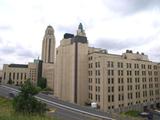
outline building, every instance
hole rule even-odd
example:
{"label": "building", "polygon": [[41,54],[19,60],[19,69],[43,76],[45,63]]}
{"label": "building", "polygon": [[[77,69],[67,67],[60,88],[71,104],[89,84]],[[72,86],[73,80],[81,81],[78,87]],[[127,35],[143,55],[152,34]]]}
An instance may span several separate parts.
{"label": "building", "polygon": [[47,86],[54,90],[54,96],[55,96],[62,100],[81,105],[83,105],[88,102],[93,103],[97,103],[99,109],[103,111],[120,111],[118,112],[134,109],[140,110],[149,108],[160,107],[160,63],[153,62],[149,60],[148,56],[143,53],[134,53],[130,50],[126,50],[126,52],[121,55],[111,54],[105,49],[89,47],[87,37],[82,25],[80,22],[76,35],[65,33],[64,36],[56,50],[55,49],[55,40],[54,31],[52,27],[48,26],[45,33],[42,45],[42,60],[36,60],[32,63],[26,64],[28,65],[16,64],[4,65],[3,68],[2,82],[7,84],[9,80],[12,80],[15,85],[23,84],[25,80],[29,78],[36,84],[36,82],[39,78],[43,77],[47,79]]}
{"label": "building", "polygon": [[42,74],[42,61],[40,60],[34,60],[34,62],[33,63],[23,64],[4,64],[3,66],[3,70],[2,83],[6,84],[10,81],[13,83],[11,84],[19,85],[23,84],[27,79],[29,79],[35,84],[37,84],[37,80],[43,76],[41,76]]}
{"label": "building", "polygon": [[45,32],[44,39],[43,37],[42,50],[42,57],[41,57],[43,62],[46,63],[54,63],[55,59],[55,43],[54,28],[53,30],[52,26],[48,26]]}
{"label": "building", "polygon": [[42,70],[42,77],[46,78],[47,80],[47,87],[51,88],[52,90],[54,85],[54,80],[55,64],[55,40],[54,31],[53,27],[49,25],[46,29],[45,32],[45,33],[42,44],[42,59],[43,63],[42,67],[43,65]]}
{"label": "building", "polygon": [[2,70],[0,70],[0,85],[2,81]]}
{"label": "building", "polygon": [[55,70],[55,65],[51,63],[43,63],[43,65],[42,69],[43,67],[42,72],[42,77],[47,79],[47,87],[51,88],[53,91],[54,84]]}
{"label": "building", "polygon": [[88,80],[88,67],[87,69],[88,63],[88,56],[87,58],[88,52],[88,41],[84,31],[83,28],[82,24],[80,24],[77,31],[77,35],[75,36],[72,34],[67,34],[69,33],[64,34],[64,38],[61,40],[60,45],[56,50],[56,65],[54,89],[55,95],[56,96],[61,99],[70,102],[79,104],[84,105],[85,102],[87,98],[87,94],[88,83],[87,78]]}
{"label": "building", "polygon": [[101,110],[106,111],[113,110],[117,110],[122,111],[126,109],[142,109],[148,107],[159,107],[160,99],[160,79],[158,75],[160,71],[158,69],[158,64],[150,61],[149,60],[147,55],[137,53],[132,53],[132,51],[127,50],[126,53],[121,54],[123,55],[118,55],[110,54],[103,50],[99,50],[95,49],[95,52],[92,47],[90,52],[89,50],[88,58],[89,62],[88,63],[88,80],[89,86],[88,84],[89,93],[88,91],[89,100],[92,102],[96,102]]}
{"label": "building", "polygon": [[54,88],[55,96],[63,100],[78,104],[83,105],[87,102],[96,102],[100,110],[107,111],[111,111],[115,110],[120,111],[124,111],[130,109],[145,109],[148,107],[159,107],[160,99],[160,65],[157,63],[148,60],[148,56],[143,53],[133,53],[130,49],[121,55],[109,54],[105,49],[89,47],[87,38],[83,28],[82,24],[80,24],[77,31],[77,35],[75,36],[72,34],[64,34],[64,38],[60,42],[60,46],[56,50],[55,80],[54,84]]}

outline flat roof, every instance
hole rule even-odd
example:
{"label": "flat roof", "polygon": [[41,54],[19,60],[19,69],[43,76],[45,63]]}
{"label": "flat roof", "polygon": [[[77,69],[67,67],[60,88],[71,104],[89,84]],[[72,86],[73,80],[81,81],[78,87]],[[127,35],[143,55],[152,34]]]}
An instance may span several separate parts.
{"label": "flat roof", "polygon": [[28,65],[24,64],[11,64],[7,66],[9,67],[22,68],[28,68]]}

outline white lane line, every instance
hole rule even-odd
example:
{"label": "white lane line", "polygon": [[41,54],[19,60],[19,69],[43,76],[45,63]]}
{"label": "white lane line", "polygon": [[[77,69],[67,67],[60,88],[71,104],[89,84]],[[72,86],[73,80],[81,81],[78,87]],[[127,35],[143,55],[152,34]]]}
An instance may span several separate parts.
{"label": "white lane line", "polygon": [[[62,107],[75,111],[85,114],[86,114],[100,118],[106,119],[109,120],[117,120],[109,117],[108,117],[95,114],[84,111],[77,109],[64,105],[54,102],[41,98],[37,96],[34,96],[38,99],[44,101],[48,103],[56,105]],[[7,87],[5,88],[11,89],[15,91],[19,92],[21,91],[14,88],[11,88],[7,86],[2,85],[4,86],[1,87]]]}
{"label": "white lane line", "polygon": [[101,118],[111,120],[116,120],[109,117],[99,115],[91,113],[77,109],[64,105],[62,105],[58,103],[54,102],[41,98],[37,96],[34,96],[38,99],[44,101],[48,103],[49,103],[59,106],[69,109],[75,111],[86,114],[90,115]]}

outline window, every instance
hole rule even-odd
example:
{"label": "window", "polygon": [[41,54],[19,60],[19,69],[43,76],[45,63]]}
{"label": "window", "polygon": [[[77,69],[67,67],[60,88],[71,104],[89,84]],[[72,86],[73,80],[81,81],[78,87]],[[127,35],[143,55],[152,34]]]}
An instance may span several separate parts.
{"label": "window", "polygon": [[108,102],[112,101],[111,100],[110,96],[111,97],[112,96],[108,95]]}
{"label": "window", "polygon": [[6,72],[4,72],[4,81],[6,78]]}
{"label": "window", "polygon": [[13,80],[15,80],[15,71],[13,74]]}
{"label": "window", "polygon": [[21,81],[23,78],[23,73],[21,73]]}
{"label": "window", "polygon": [[11,79],[11,73],[9,73],[9,79]]}
{"label": "window", "polygon": [[26,81],[26,72],[24,78]]}

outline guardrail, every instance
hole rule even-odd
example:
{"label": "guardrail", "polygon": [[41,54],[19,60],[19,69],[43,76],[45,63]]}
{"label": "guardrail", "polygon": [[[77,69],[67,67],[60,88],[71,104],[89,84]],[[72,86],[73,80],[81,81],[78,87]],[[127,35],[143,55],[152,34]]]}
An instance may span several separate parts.
{"label": "guardrail", "polygon": [[[34,97],[38,99],[38,100],[42,100],[41,101],[51,105],[53,105],[60,108],[63,108],[71,110],[77,112],[88,115],[103,119],[108,120],[117,120],[109,117],[96,114],[92,113],[82,110],[77,109],[72,107],[70,107],[66,105],[61,104],[51,101],[48,100],[37,96]],[[2,85],[1,86],[12,90],[18,92],[20,92],[20,90],[17,90],[17,89]]]}

